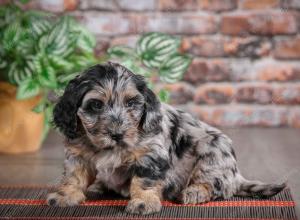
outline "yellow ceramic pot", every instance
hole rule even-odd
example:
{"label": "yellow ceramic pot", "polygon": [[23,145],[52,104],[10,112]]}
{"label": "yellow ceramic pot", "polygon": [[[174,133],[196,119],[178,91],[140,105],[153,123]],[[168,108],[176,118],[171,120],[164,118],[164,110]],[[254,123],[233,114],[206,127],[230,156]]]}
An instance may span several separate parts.
{"label": "yellow ceramic pot", "polygon": [[42,132],[43,132],[44,116],[42,113],[38,114],[30,110],[39,103],[40,97],[35,97],[30,99],[22,100],[16,100],[16,88],[10,84],[4,82],[0,82],[0,152],[5,153],[19,153],[32,152],[38,150],[41,144]]}

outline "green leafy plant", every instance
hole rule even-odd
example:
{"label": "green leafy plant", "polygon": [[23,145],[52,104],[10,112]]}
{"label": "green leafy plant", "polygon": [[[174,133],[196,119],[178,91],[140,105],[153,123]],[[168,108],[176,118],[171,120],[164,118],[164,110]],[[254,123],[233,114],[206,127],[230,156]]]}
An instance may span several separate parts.
{"label": "green leafy plant", "polygon": [[[187,55],[179,53],[180,39],[176,37],[171,36],[161,33],[147,33],[140,37],[135,48],[120,45],[109,48],[106,55],[101,58],[95,58],[94,51],[96,40],[92,34],[70,17],[66,16],[57,18],[51,14],[39,11],[24,11],[14,3],[9,5],[0,7],[0,72],[8,82],[17,86],[17,99],[27,99],[39,95],[41,99],[40,103],[34,107],[33,111],[39,113],[44,112],[45,116],[45,121],[44,138],[50,127],[52,119],[52,114],[54,103],[52,97],[56,97],[62,94],[68,82],[89,66],[110,59],[115,59],[134,72],[145,76],[150,88],[154,88],[155,84],[160,81],[166,83],[173,83],[181,79],[192,59]],[[168,91],[162,89],[157,93],[162,101],[167,101],[169,96]]]}
{"label": "green leafy plant", "polygon": [[48,13],[37,11],[23,11],[14,3],[9,5],[0,7],[0,72],[5,75],[5,79],[11,83],[17,85],[17,99],[27,99],[38,95],[42,96],[41,101],[33,110],[38,113],[45,112],[45,135],[48,131],[52,115],[53,104],[49,99],[49,95],[61,94],[67,83],[81,71],[91,65],[97,62],[93,52],[96,42],[94,36],[82,26],[68,16],[64,16],[57,19],[52,15]]}
{"label": "green leafy plant", "polygon": [[[181,80],[183,76],[190,64],[192,59],[189,55],[179,53],[180,39],[163,33],[152,32],[142,35],[134,48],[120,45],[112,47],[108,49],[108,54],[111,59],[116,59],[122,63],[125,66],[134,72],[144,75],[148,82],[149,87],[153,88],[155,83],[158,81],[165,83],[173,83]],[[168,90],[162,89],[157,93],[162,101],[167,101],[169,97]]]}

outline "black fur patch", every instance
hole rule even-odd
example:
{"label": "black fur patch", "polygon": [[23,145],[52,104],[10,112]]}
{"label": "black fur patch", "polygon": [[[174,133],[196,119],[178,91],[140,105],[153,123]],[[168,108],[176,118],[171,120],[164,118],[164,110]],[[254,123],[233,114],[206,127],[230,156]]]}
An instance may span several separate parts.
{"label": "black fur patch", "polygon": [[154,181],[150,179],[145,178],[144,180],[143,178],[142,184],[145,189],[151,187],[153,187],[155,182],[156,181]]}
{"label": "black fur patch", "polygon": [[213,147],[218,147],[219,135],[213,131],[207,131],[208,134],[212,136],[213,139],[211,140],[210,145]]}
{"label": "black fur patch", "polygon": [[222,156],[228,158],[226,157],[230,157],[230,154],[229,153],[225,151],[220,151],[222,152]]}
{"label": "black fur patch", "polygon": [[192,136],[188,135],[181,135],[179,134],[180,124],[180,116],[170,111],[168,112],[171,125],[169,129],[170,131],[170,137],[172,144],[173,145],[169,148],[173,150],[178,158],[182,158],[185,152],[193,146],[193,143]]}
{"label": "black fur patch", "polygon": [[151,179],[151,180],[164,179],[167,171],[170,167],[170,166],[167,160],[162,158],[156,155],[152,156],[148,155],[142,158],[137,164],[133,165],[134,166],[130,169],[133,169],[133,173],[139,177],[145,178],[144,177]]}
{"label": "black fur patch", "polygon": [[81,103],[82,99],[86,92],[90,90],[93,85],[92,83],[86,84],[81,84],[81,78],[77,77],[69,83],[63,95],[59,100],[54,109],[53,114],[53,121],[56,127],[67,137],[71,139],[75,139],[81,135],[79,129],[78,123],[77,110]]}
{"label": "black fur patch", "polygon": [[180,137],[179,142],[176,142],[174,146],[175,148],[175,152],[178,158],[182,158],[182,157],[186,151],[192,147],[193,145],[192,136],[188,135],[184,135]]}
{"label": "black fur patch", "polygon": [[236,161],[236,155],[233,148],[231,146],[230,151],[230,152],[233,156]]}
{"label": "black fur patch", "polygon": [[162,194],[164,199],[170,200],[174,200],[175,198],[175,192],[176,188],[174,184],[173,183],[169,183],[168,185],[163,188]]}
{"label": "black fur patch", "polygon": [[176,144],[179,131],[180,124],[179,117],[175,114],[172,112],[170,111],[168,112],[170,116],[169,117],[171,124],[172,124],[169,129],[170,131],[170,137],[173,145],[175,145]]}
{"label": "black fur patch", "polygon": [[214,181],[213,186],[214,184],[214,189],[217,191],[221,191],[223,187],[223,183],[222,182],[219,178],[215,178]]}
{"label": "black fur patch", "polygon": [[196,121],[188,121],[187,123],[192,126],[195,127],[199,127]]}
{"label": "black fur patch", "polygon": [[237,168],[235,167],[233,168],[231,168],[232,174],[235,176],[237,172]]}
{"label": "black fur patch", "polygon": [[207,153],[201,154],[198,156],[199,160],[203,160],[207,161],[211,163],[215,163],[214,162],[216,156],[214,152],[211,152]]}
{"label": "black fur patch", "polygon": [[145,100],[144,111],[143,115],[141,119],[140,126],[146,133],[150,133],[156,134],[161,133],[162,129],[160,124],[162,119],[162,116],[160,112],[160,107],[161,105],[155,94],[148,88],[145,81],[143,76],[133,74],[131,77],[136,86],[137,90],[143,95]]}

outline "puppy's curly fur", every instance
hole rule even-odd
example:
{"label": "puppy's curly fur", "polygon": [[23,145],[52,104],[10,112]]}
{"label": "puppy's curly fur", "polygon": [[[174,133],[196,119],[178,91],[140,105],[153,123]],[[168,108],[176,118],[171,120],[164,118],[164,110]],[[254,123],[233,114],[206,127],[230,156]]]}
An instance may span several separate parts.
{"label": "puppy's curly fur", "polygon": [[94,66],[70,82],[54,110],[54,122],[65,136],[65,166],[64,177],[57,191],[48,195],[48,205],[67,206],[76,205],[85,200],[85,194],[88,190],[100,192],[107,188],[130,198],[126,211],[132,213],[147,214],[160,211],[161,207],[161,200],[166,199],[179,201],[185,204],[203,203],[218,198],[227,198],[235,195],[269,197],[284,189],[285,185],[267,184],[256,181],[249,181],[242,177],[236,165],[236,159],[231,140],[219,130],[204,123],[194,118],[189,114],[159,102],[154,93],[148,88],[142,76],[136,75],[121,65],[114,63]]}

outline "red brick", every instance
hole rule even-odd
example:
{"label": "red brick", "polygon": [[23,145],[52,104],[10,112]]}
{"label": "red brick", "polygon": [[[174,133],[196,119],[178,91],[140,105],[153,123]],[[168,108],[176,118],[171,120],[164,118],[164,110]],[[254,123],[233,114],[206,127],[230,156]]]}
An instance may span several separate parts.
{"label": "red brick", "polygon": [[84,1],[80,1],[80,9],[87,10],[100,10],[109,11],[113,10],[114,11],[119,9],[119,8],[115,1],[101,0],[82,0]]}
{"label": "red brick", "polygon": [[272,48],[272,44],[270,40],[265,38],[255,37],[222,37],[216,36],[218,37],[206,36],[198,36],[194,37],[187,37],[183,38],[182,45],[182,51],[190,53],[197,56],[206,57],[217,57],[228,56],[247,57],[256,58],[269,55]]}
{"label": "red brick", "polygon": [[247,83],[245,84],[238,85],[236,95],[236,100],[237,102],[246,103],[252,103],[267,104],[272,102],[272,90],[271,86],[267,84],[263,84],[251,83],[252,84]]}
{"label": "red brick", "polygon": [[136,11],[144,11],[155,10],[156,6],[156,0],[118,0],[116,2],[121,10]]}
{"label": "red brick", "polygon": [[182,82],[178,82],[178,83],[171,84],[167,84],[164,86],[170,93],[170,104],[185,104],[193,100],[194,93],[193,90],[192,86],[186,83]]}
{"label": "red brick", "polygon": [[138,32],[150,32],[154,31],[163,32],[171,34],[211,34],[216,33],[217,29],[217,24],[216,17],[209,15],[194,15],[172,14],[158,14],[156,15],[144,15],[139,18],[138,27]]}
{"label": "red brick", "polygon": [[64,10],[64,0],[51,1],[43,0],[44,1],[39,1],[38,6],[39,8],[43,10],[57,13],[59,12],[63,12]]}
{"label": "red brick", "polygon": [[230,71],[229,66],[225,61],[219,60],[204,60],[194,59],[190,67],[187,72],[184,76],[184,80],[189,82],[193,84],[197,84],[202,82],[213,81],[225,81],[229,80],[229,73]]}
{"label": "red brick", "polygon": [[229,105],[225,106],[221,105],[219,106],[190,106],[189,111],[202,120],[212,125],[229,127],[248,126],[254,126],[273,127],[286,126],[288,123],[288,109],[284,107],[264,106],[263,107],[255,105]]}
{"label": "red brick", "polygon": [[290,110],[290,115],[289,113],[290,118],[289,121],[289,125],[295,128],[300,128],[300,108],[298,107],[299,108],[294,108]]}
{"label": "red brick", "polygon": [[229,79],[232,81],[236,81],[240,82],[241,81],[253,81],[255,78],[255,73],[253,70],[253,63],[251,60],[244,58],[246,59],[231,59],[229,63],[230,74]]}
{"label": "red brick", "polygon": [[120,36],[113,38],[110,42],[111,46],[120,45],[124,45],[132,47],[134,47],[139,37],[139,36],[134,35],[132,36]]}
{"label": "red brick", "polygon": [[197,56],[208,57],[217,57],[224,56],[224,48],[223,50],[224,41],[222,38],[218,37],[214,37],[208,36],[210,37],[202,36],[199,36],[195,37],[189,37],[183,38],[182,45],[182,51],[187,52]]}
{"label": "red brick", "polygon": [[277,39],[275,42],[275,50],[274,55],[276,58],[283,59],[300,59],[300,37],[298,36],[299,37],[282,39]]}
{"label": "red brick", "polygon": [[257,67],[256,72],[256,77],[258,80],[267,81],[291,81],[300,80],[300,65],[295,65],[287,63],[281,63],[271,62],[269,63],[263,64]]}
{"label": "red brick", "polygon": [[235,9],[237,6],[237,0],[198,0],[199,5],[200,9],[206,10],[219,12],[220,11],[226,11]]}
{"label": "red brick", "polygon": [[232,14],[230,15],[225,15],[222,17],[221,24],[221,29],[222,33],[227,34],[235,35],[239,35],[248,34],[250,31],[250,25],[248,19],[248,18],[246,15],[242,14],[240,15]]}
{"label": "red brick", "polygon": [[97,38],[97,41],[96,46],[94,50],[94,54],[98,57],[100,57],[106,54],[107,49],[110,47],[110,43],[108,38],[99,38],[101,37]]}
{"label": "red brick", "polygon": [[124,34],[130,34],[135,33],[137,32],[136,23],[137,17],[133,15],[121,14],[103,12],[99,13],[95,12],[84,12],[80,18],[79,18],[81,21],[92,33],[106,36]]}
{"label": "red brick", "polygon": [[79,0],[64,0],[64,10],[69,11],[73,11],[77,9],[79,2]]}
{"label": "red brick", "polygon": [[159,9],[163,11],[180,11],[193,10],[197,10],[198,5],[197,4],[197,0],[159,0]]}
{"label": "red brick", "polygon": [[293,105],[300,104],[300,83],[296,85],[280,86],[279,87],[274,89],[273,98],[273,102],[276,104],[286,104]]}
{"label": "red brick", "polygon": [[282,0],[282,7],[285,9],[300,9],[300,1],[298,0]]}
{"label": "red brick", "polygon": [[194,102],[200,104],[206,103],[207,104],[215,104],[230,103],[232,100],[235,92],[233,87],[229,84],[205,84],[201,86],[200,86],[196,89],[194,98]]}
{"label": "red brick", "polygon": [[246,57],[257,58],[263,56],[265,56],[269,54],[272,48],[272,45],[269,39],[263,39],[256,37],[242,37],[244,38],[238,37],[234,37],[226,40],[223,47],[224,53],[229,56]]}
{"label": "red brick", "polygon": [[248,34],[265,35],[288,34],[293,34],[297,32],[297,19],[295,14],[288,12],[281,11],[279,12],[257,12],[247,13],[247,12],[240,14],[228,14],[223,16],[221,23],[221,29],[222,33],[232,35],[243,35]]}
{"label": "red brick", "polygon": [[11,0],[0,0],[0,5],[5,5],[11,2]]}
{"label": "red brick", "polygon": [[280,0],[241,0],[240,3],[240,7],[243,9],[263,9],[278,8],[280,5]]}

